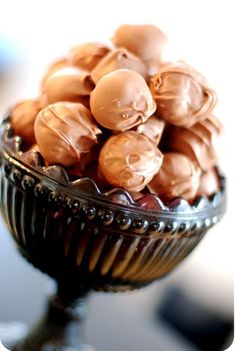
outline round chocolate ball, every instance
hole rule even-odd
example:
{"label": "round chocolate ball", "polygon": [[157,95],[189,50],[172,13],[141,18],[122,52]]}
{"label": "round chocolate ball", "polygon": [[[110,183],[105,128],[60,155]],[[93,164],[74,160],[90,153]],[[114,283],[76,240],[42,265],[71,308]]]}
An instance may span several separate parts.
{"label": "round chocolate ball", "polygon": [[81,70],[77,68],[65,68],[55,72],[53,75],[49,76],[44,85],[43,89],[43,93],[42,104],[46,105],[61,101],[78,102],[83,103],[85,97],[89,96],[90,93],[94,87],[94,83],[92,81],[88,72]]}
{"label": "round chocolate ball", "polygon": [[21,136],[24,140],[26,144],[31,145],[35,143],[34,126],[35,120],[37,115],[40,111],[40,105],[38,100],[28,99],[30,100],[25,100],[17,104],[13,109],[11,113],[11,125],[16,135],[17,135]]}
{"label": "round chocolate ball", "polygon": [[123,47],[142,59],[145,63],[150,64],[153,62],[156,62],[160,60],[164,49],[167,43],[167,38],[165,34],[157,27],[153,25],[148,24],[144,25],[135,25],[125,24],[117,28],[112,40],[116,47]]}
{"label": "round chocolate ball", "polygon": [[60,102],[48,106],[39,113],[36,119],[34,128],[36,139],[40,152],[46,161],[50,164],[61,164],[67,166],[69,166],[79,162],[82,154],[85,154],[89,152],[93,145],[97,143],[97,136],[102,133],[94,121],[90,112],[86,107],[79,103]]}
{"label": "round chocolate ball", "polygon": [[70,62],[69,62],[67,57],[66,57],[59,59],[52,63],[48,68],[42,80],[41,85],[43,89],[44,85],[48,78],[58,71],[65,68],[73,68],[73,67]]}
{"label": "round chocolate ball", "polygon": [[199,184],[200,175],[200,171],[190,159],[186,156],[180,153],[168,152],[170,153],[164,153],[164,157],[162,166],[159,172],[156,174],[148,185],[150,192],[158,195],[167,199],[171,199],[180,196],[187,200],[191,200],[195,197]]}
{"label": "round chocolate ball", "polygon": [[178,126],[190,127],[199,121],[204,120],[211,112],[215,106],[216,102],[216,95],[214,91],[208,87],[204,79],[199,73],[189,66],[183,63],[165,65],[162,70],[152,77],[150,81],[150,88],[153,96],[157,104],[157,114],[171,124]]}
{"label": "round chocolate ball", "polygon": [[156,110],[156,105],[153,99],[150,91],[143,77],[138,73],[134,71],[126,69],[120,69],[109,73],[101,78],[92,92],[90,99],[90,105],[92,113],[97,122],[104,127],[109,129],[123,131],[131,129],[135,126],[145,122]]}
{"label": "round chocolate ball", "polygon": [[152,178],[160,169],[162,162],[163,156],[159,149],[147,138],[145,136],[133,131],[127,131],[110,137],[104,145],[100,153],[99,160],[99,169],[108,182],[115,187],[120,187],[130,191],[140,191],[150,182]]}

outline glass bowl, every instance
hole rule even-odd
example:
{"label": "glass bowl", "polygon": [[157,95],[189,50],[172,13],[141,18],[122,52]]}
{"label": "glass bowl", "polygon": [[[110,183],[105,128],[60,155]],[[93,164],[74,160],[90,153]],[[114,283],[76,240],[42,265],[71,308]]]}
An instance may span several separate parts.
{"label": "glass bowl", "polygon": [[[70,321],[63,326],[64,334],[68,323],[75,320],[79,325],[82,319],[81,312],[84,301],[83,297],[91,290],[114,291],[127,291],[145,286],[171,272],[198,244],[209,229],[218,222],[224,213],[226,201],[224,177],[220,176],[220,191],[207,198],[201,195],[191,204],[179,197],[166,206],[157,196],[148,194],[141,203],[133,201],[130,194],[121,189],[114,189],[107,193],[101,193],[94,181],[88,178],[82,178],[74,182],[70,182],[64,170],[57,166],[43,168],[33,167],[21,160],[20,151],[21,138],[13,135],[9,119],[4,119],[1,128],[0,208],[3,218],[22,255],[32,264],[57,281],[58,293],[49,304],[47,321],[57,323],[53,316],[58,313]],[[34,336],[14,350],[43,350],[43,345],[49,347],[47,350],[55,350],[48,340],[40,341],[39,346],[34,343]],[[46,328],[45,320],[37,330],[37,336]],[[65,341],[61,341],[60,347],[56,350],[65,350]],[[80,336],[76,350],[82,345]],[[148,209],[144,207],[145,203],[150,203]],[[47,324],[47,330],[51,329]]]}

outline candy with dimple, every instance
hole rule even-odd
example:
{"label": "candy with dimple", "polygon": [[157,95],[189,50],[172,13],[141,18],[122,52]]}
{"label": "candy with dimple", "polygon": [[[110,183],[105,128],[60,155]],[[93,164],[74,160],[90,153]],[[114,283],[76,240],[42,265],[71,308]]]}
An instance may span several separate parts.
{"label": "candy with dimple", "polygon": [[80,159],[82,154],[88,153],[93,145],[97,143],[97,138],[101,131],[96,124],[90,112],[86,107],[79,103],[59,102],[48,106],[39,113],[36,119],[34,128],[38,146],[42,155],[49,164],[61,164],[65,166],[69,166],[77,163]]}
{"label": "candy with dimple", "polygon": [[116,135],[109,138],[101,150],[99,158],[99,169],[108,182],[115,187],[121,187],[129,191],[140,191],[150,182],[152,178],[159,170],[161,166],[163,157],[162,153],[160,151],[149,139],[142,135],[133,131],[127,131]]}
{"label": "candy with dimple", "polygon": [[152,77],[150,83],[150,88],[153,96],[157,104],[157,114],[165,120],[170,123],[177,126],[191,127],[196,123],[206,118],[212,111],[216,103],[216,95],[214,91],[210,89],[202,76],[191,67],[182,62],[177,63],[164,66],[162,70]]}
{"label": "candy with dimple", "polygon": [[200,169],[196,167],[190,159],[184,155],[179,153],[170,152],[164,154],[163,164],[159,172],[156,174],[148,185],[150,192],[166,198],[172,198],[181,196],[187,200],[193,199],[196,194],[199,185],[200,173]]}
{"label": "candy with dimple", "polygon": [[115,70],[124,68],[126,69],[130,69],[137,72],[142,75],[146,81],[148,77],[148,73],[146,65],[140,59],[123,48],[111,52],[106,55],[99,63],[94,69],[91,73],[91,77],[96,84],[102,76]]}
{"label": "candy with dimple", "polygon": [[21,136],[28,145],[31,145],[35,143],[34,126],[34,124],[36,117],[40,110],[40,105],[38,100],[24,100],[16,105],[13,109],[11,113],[11,125],[14,130],[15,134]]}
{"label": "candy with dimple", "polygon": [[156,105],[153,99],[150,91],[143,77],[136,72],[126,69],[119,69],[108,74],[102,77],[91,94],[90,103],[91,112],[99,124],[108,129],[124,131],[131,129],[135,126],[145,122],[156,110]]}

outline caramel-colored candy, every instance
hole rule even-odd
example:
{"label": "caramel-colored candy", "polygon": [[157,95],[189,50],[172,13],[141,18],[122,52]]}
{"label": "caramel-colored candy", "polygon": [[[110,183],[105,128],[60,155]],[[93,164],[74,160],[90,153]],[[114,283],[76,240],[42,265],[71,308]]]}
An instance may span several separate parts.
{"label": "caramel-colored candy", "polygon": [[115,70],[124,68],[125,69],[129,69],[135,71],[143,76],[146,81],[148,78],[148,74],[146,65],[140,59],[123,48],[111,52],[104,57],[91,73],[91,77],[96,84],[102,76]]}
{"label": "caramel-colored candy", "polygon": [[102,133],[94,121],[90,112],[86,107],[79,103],[61,102],[50,105],[41,111],[38,115],[35,122],[35,134],[40,152],[46,161],[50,164],[59,164],[69,166],[79,162],[82,154],[85,154],[89,152],[93,145],[97,143],[97,136]]}
{"label": "caramel-colored candy", "polygon": [[157,114],[165,120],[170,123],[177,126],[190,127],[196,123],[206,118],[212,111],[216,104],[216,95],[214,91],[208,87],[203,77],[199,73],[189,66],[181,62],[178,63],[164,66],[162,70],[152,77],[150,81],[150,88],[153,96],[157,104]]}
{"label": "caramel-colored candy", "polygon": [[140,192],[149,182],[152,178],[159,170],[161,166],[163,157],[162,153],[160,151],[149,139],[142,135],[133,131],[127,131],[110,137],[101,150],[99,158],[99,169],[108,182],[115,187],[120,187],[130,191]]}
{"label": "caramel-colored candy", "polygon": [[57,60],[50,65],[47,70],[42,80],[41,86],[43,90],[44,85],[48,78],[58,71],[65,68],[73,68],[73,67],[66,57]]}
{"label": "caramel-colored candy", "polygon": [[93,115],[99,124],[108,129],[123,131],[128,130],[139,124],[143,123],[155,112],[156,106],[149,89],[143,77],[136,72],[126,69],[119,69],[108,74],[102,77],[91,94],[90,103],[91,110]]}
{"label": "caramel-colored candy", "polygon": [[217,155],[215,151],[213,142],[215,138],[219,137],[221,130],[221,125],[219,121],[213,116],[208,116],[205,120],[198,123],[189,129],[180,127],[172,127],[169,133],[167,140],[167,144],[170,150],[180,152],[184,154],[194,161],[203,171],[207,171],[211,169],[216,164],[217,160]]}
{"label": "caramel-colored candy", "polygon": [[70,60],[72,64],[78,67],[89,71],[96,67],[96,66],[100,61],[110,50],[110,48],[104,44],[95,42],[91,42],[76,46],[75,47],[71,49],[71,58]]}
{"label": "caramel-colored candy", "polygon": [[117,28],[117,29],[112,39],[113,42],[116,47],[124,47],[135,55],[140,57],[146,64],[151,64],[154,62],[161,61],[161,57],[164,49],[167,43],[167,38],[165,34],[157,27],[153,25],[148,24],[144,25],[132,25],[126,24]]}
{"label": "caramel-colored candy", "polygon": [[31,145],[35,143],[34,126],[34,124],[36,117],[40,110],[40,105],[38,100],[24,100],[16,105],[13,109],[11,113],[11,125],[16,135],[17,135],[21,136],[28,145]]}
{"label": "caramel-colored candy", "polygon": [[137,126],[132,129],[138,133],[145,135],[148,139],[154,143],[154,145],[158,146],[160,141],[165,127],[165,123],[164,121],[159,119],[156,115],[153,115],[144,123]]}
{"label": "caramel-colored candy", "polygon": [[162,166],[159,172],[156,174],[148,185],[150,192],[156,194],[161,197],[168,199],[170,199],[181,196],[187,200],[191,200],[195,197],[199,184],[200,175],[200,171],[190,159],[184,155],[179,153],[169,152],[171,153],[164,153],[164,157]]}
{"label": "caramel-colored candy", "polygon": [[81,70],[77,68],[67,68],[56,71],[52,76],[50,76],[47,80],[44,85],[43,92],[42,105],[46,106],[53,103],[63,101],[75,102],[79,102],[83,103],[84,99],[89,96],[94,87],[94,83],[92,81],[88,72]]}
{"label": "caramel-colored candy", "polygon": [[203,173],[200,179],[200,183],[198,188],[196,196],[200,196],[202,195],[209,196],[214,193],[218,191],[219,191],[219,180],[215,169],[213,168],[207,172]]}

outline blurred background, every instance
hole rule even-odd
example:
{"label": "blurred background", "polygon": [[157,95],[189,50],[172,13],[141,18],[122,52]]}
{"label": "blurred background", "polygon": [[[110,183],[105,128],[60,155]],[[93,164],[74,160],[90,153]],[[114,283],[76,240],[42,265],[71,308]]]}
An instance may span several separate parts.
{"label": "blurred background", "polygon": [[[147,0],[138,2],[118,1],[80,2],[71,0],[63,1],[10,1],[4,2],[0,0],[0,115],[4,114],[12,104],[21,99],[36,97],[39,91],[40,80],[48,65],[54,60],[64,55],[71,46],[88,41],[98,41],[107,42],[118,25],[125,23],[152,23],[160,27],[169,36],[169,45],[164,56],[168,60],[183,59],[207,76],[209,83],[217,91],[219,102],[215,113],[225,126],[225,139],[221,146],[221,165],[227,175],[228,183],[228,212],[224,219],[210,231],[197,249],[169,276],[147,288],[137,292],[116,295],[99,293],[92,294],[90,301],[90,312],[86,327],[87,339],[101,351],[148,351],[161,350],[165,351],[224,350],[231,344],[233,335],[233,289],[235,242],[233,225],[236,189],[234,176],[235,168],[235,98],[235,58],[233,50],[235,27],[233,1],[203,1],[193,2],[180,0],[176,2],[168,0],[162,1]],[[19,255],[0,218],[0,338],[4,342],[13,341],[24,334],[38,319],[42,313],[47,296],[53,290],[53,283],[45,276],[26,263]]]}

